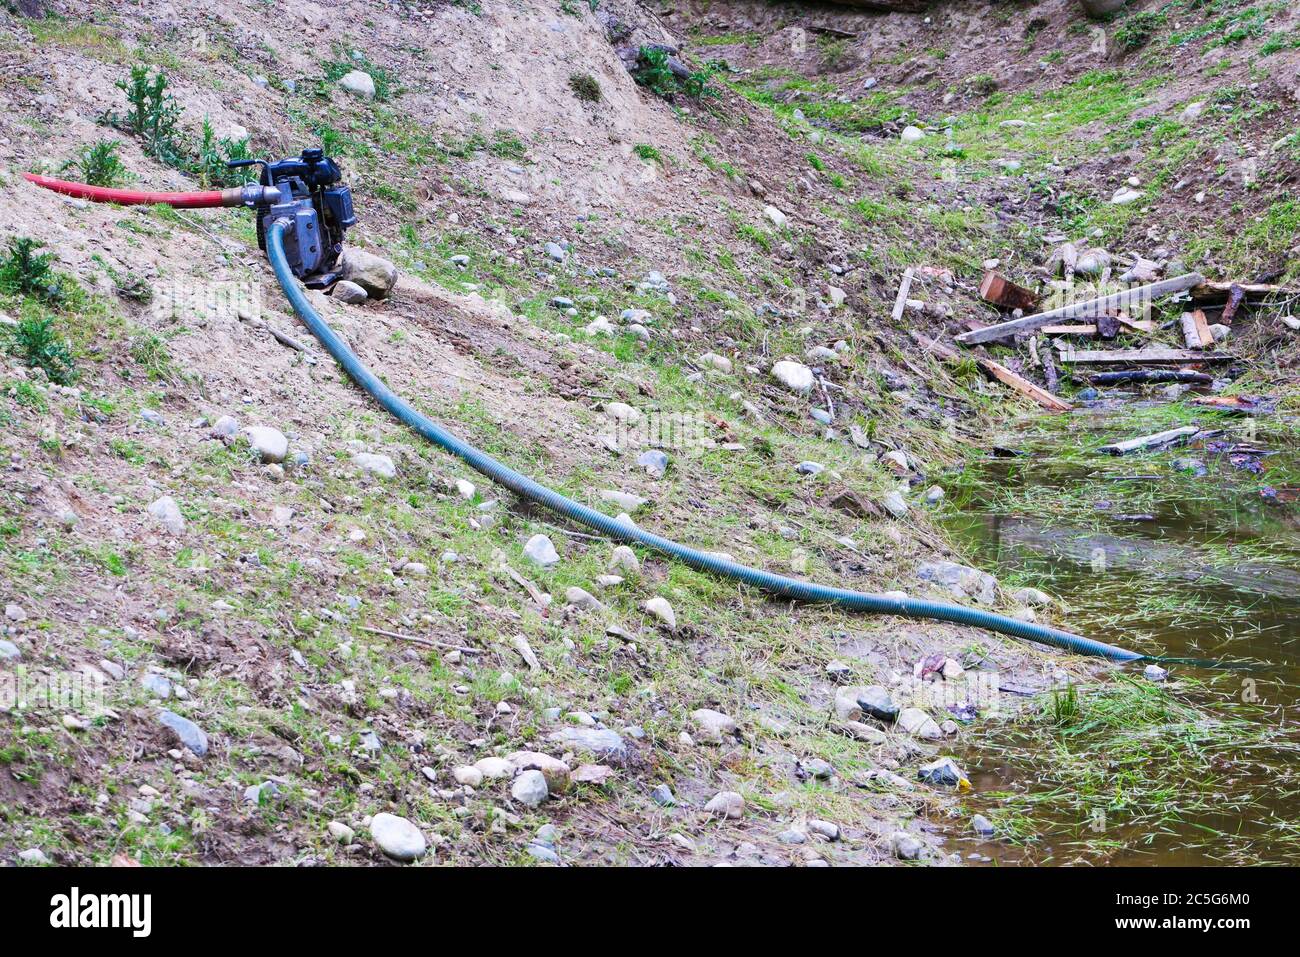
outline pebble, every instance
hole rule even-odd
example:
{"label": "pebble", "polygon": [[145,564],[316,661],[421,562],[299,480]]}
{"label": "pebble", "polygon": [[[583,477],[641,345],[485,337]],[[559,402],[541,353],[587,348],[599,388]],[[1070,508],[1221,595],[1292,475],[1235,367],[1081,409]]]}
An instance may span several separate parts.
{"label": "pebble", "polygon": [[925,137],[925,132],[916,126],[908,125],[903,130],[900,135],[900,140],[905,143],[910,143],[917,142]]}
{"label": "pebble", "polygon": [[549,793],[546,779],[542,772],[534,769],[524,771],[516,777],[511,786],[511,794],[513,798],[528,807],[537,807],[546,799]]}
{"label": "pebble", "polygon": [[627,757],[627,747],[623,739],[618,733],[604,728],[571,726],[562,728],[548,735],[548,739],[565,747],[569,747],[589,752],[598,757],[622,760]]}
{"label": "pebble", "polygon": [[733,369],[733,363],[728,357],[710,352],[700,355],[699,360],[702,365],[709,367],[725,374],[730,374]]}
{"label": "pebble", "polygon": [[534,534],[525,544],[523,550],[524,555],[534,564],[543,568],[548,568],[559,562],[560,558],[551,540],[547,536],[540,534]]}
{"label": "pebble", "polygon": [[881,504],[890,514],[896,518],[900,518],[906,515],[909,510],[909,505],[899,490],[893,490],[881,499]]}
{"label": "pebble", "polygon": [[807,393],[811,391],[815,382],[815,378],[811,369],[801,363],[788,360],[782,360],[773,365],[771,372],[773,378],[792,391],[799,393]]}
{"label": "pebble", "polygon": [[563,761],[540,752],[530,751],[519,751],[508,755],[507,759],[513,766],[521,771],[538,771],[544,776],[549,793],[560,794],[568,790],[571,774],[570,766]]}
{"label": "pebble", "polygon": [[995,833],[995,828],[992,822],[988,818],[981,814],[975,814],[971,821],[972,830],[978,834],[987,836]]}
{"label": "pebble", "polygon": [[784,228],[787,223],[787,215],[774,205],[765,205],[763,209],[763,215],[778,229]]}
{"label": "pebble", "polygon": [[212,426],[209,434],[212,438],[221,439],[232,437],[237,434],[239,430],[238,421],[233,416],[227,415],[221,415]]}
{"label": "pebble", "polygon": [[22,657],[20,649],[14,643],[0,638],[0,660],[18,660]]}
{"label": "pebble", "polygon": [[710,816],[721,819],[739,819],[743,815],[745,804],[743,796],[737,792],[731,791],[722,791],[717,794],[706,804],[704,809]]}
{"label": "pebble", "polygon": [[48,865],[50,862],[46,855],[38,848],[31,848],[19,852],[17,856],[23,863],[35,865]]}
{"label": "pebble", "polygon": [[338,82],[340,87],[352,94],[368,100],[374,99],[377,92],[374,80],[368,73],[360,70],[352,70],[341,77]]}
{"label": "pebble", "polygon": [[423,835],[415,825],[405,818],[387,813],[380,813],[373,817],[369,826],[371,836],[381,851],[388,856],[399,861],[412,861],[424,855],[427,849],[427,844]]}
{"label": "pebble", "polygon": [[814,461],[802,461],[796,467],[796,471],[801,474],[805,475],[814,476],[819,474],[826,468],[821,464]]}
{"label": "pebble", "polygon": [[616,490],[603,490],[598,493],[601,500],[613,504],[625,512],[631,513],[636,511],[647,504],[649,500],[636,495]]}
{"label": "pebble", "polygon": [[1144,676],[1149,680],[1158,682],[1166,680],[1169,674],[1168,670],[1161,667],[1155,664],[1148,664],[1144,670]]}
{"label": "pebble", "polygon": [[153,696],[160,699],[166,699],[172,696],[172,683],[166,676],[153,672],[145,672],[140,679],[140,684]]}
{"label": "pebble", "polygon": [[1051,606],[1054,602],[1051,596],[1040,590],[1029,586],[1015,590],[1012,594],[1013,599],[1020,604],[1030,607],[1038,607]]}
{"label": "pebble", "polygon": [[279,430],[265,426],[249,426],[244,431],[250,446],[259,456],[263,463],[278,463],[284,460],[288,451],[288,440]]}
{"label": "pebble", "polygon": [[813,819],[807,822],[807,828],[809,832],[819,835],[829,841],[838,841],[841,837],[841,830],[836,823]]}
{"label": "pebble", "polygon": [[635,552],[629,545],[619,545],[612,550],[610,560],[607,565],[607,570],[611,572],[623,572],[631,576],[639,575],[641,570],[640,562]]}
{"label": "pebble", "polygon": [[557,262],[564,262],[568,254],[564,247],[553,241],[549,241],[545,243],[543,248],[546,255],[551,259]]}
{"label": "pebble", "polygon": [[669,458],[664,452],[657,450],[649,450],[641,454],[637,460],[637,465],[641,467],[652,477],[658,479],[664,476],[669,463]]}
{"label": "pebble", "polygon": [[24,608],[20,605],[16,603],[7,603],[5,607],[5,616],[7,620],[18,622],[25,621],[28,617]]}
{"label": "pebble", "polygon": [[452,774],[453,779],[460,785],[476,788],[480,786],[484,779],[484,774],[479,768],[467,765],[465,766],[459,766],[453,769]]}
{"label": "pebble", "polygon": [[935,740],[943,737],[942,731],[936,722],[924,711],[918,708],[906,708],[899,713],[897,723],[902,730],[922,739]]}
{"label": "pebble", "polygon": [[207,754],[209,746],[207,735],[195,723],[168,710],[162,710],[159,715],[159,722],[174,732],[181,744],[197,756],[202,757]]}
{"label": "pebble", "polygon": [[942,487],[936,485],[930,487],[926,492],[924,498],[925,502],[930,505],[937,505],[944,499],[945,493]]}
{"label": "pebble", "polygon": [[565,595],[568,604],[581,609],[596,611],[604,611],[606,607],[602,602],[593,595],[581,588],[575,586],[567,589]]}
{"label": "pebble", "polygon": [[358,452],[352,458],[353,465],[362,471],[372,473],[386,479],[394,478],[397,473],[396,466],[392,458],[387,455],[363,452]]}
{"label": "pebble", "polygon": [[898,831],[890,835],[889,842],[891,853],[897,858],[903,860],[917,860],[921,855],[924,846],[919,840],[906,832]]}
{"label": "pebble", "polygon": [[665,784],[660,784],[651,790],[651,798],[656,805],[663,807],[674,807],[678,803],[670,788]]}
{"label": "pebble", "polygon": [[147,509],[149,515],[159,522],[170,535],[181,535],[185,529],[185,520],[176,501],[171,496],[163,496],[150,504]]}
{"label": "pebble", "polygon": [[739,728],[735,719],[721,712],[712,709],[703,708],[692,711],[690,716],[698,727],[702,740],[718,743],[722,743],[725,737],[739,735]]}
{"label": "pebble", "polygon": [[337,821],[331,821],[327,826],[328,833],[339,843],[345,845],[352,844],[355,839],[355,833],[353,829],[344,823]]}
{"label": "pebble", "polygon": [[645,602],[644,609],[657,618],[671,631],[676,631],[677,624],[674,610],[669,602],[661,596],[654,596]]}
{"label": "pebble", "polygon": [[517,769],[512,763],[502,758],[490,756],[479,760],[473,765],[473,769],[477,770],[483,779],[492,780],[507,778],[513,775]]}
{"label": "pebble", "polygon": [[346,304],[360,304],[366,302],[369,296],[366,290],[357,283],[346,280],[341,280],[334,285],[330,295],[335,299]]}

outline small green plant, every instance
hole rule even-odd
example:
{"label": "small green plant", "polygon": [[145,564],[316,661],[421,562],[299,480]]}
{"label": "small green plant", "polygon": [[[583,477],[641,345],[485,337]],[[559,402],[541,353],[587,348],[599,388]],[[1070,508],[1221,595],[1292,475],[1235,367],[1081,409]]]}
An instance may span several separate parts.
{"label": "small green plant", "polygon": [[53,305],[61,304],[65,297],[59,280],[51,266],[52,254],[36,252],[43,246],[42,242],[26,237],[13,237],[9,242],[9,249],[0,260],[0,292],[41,299]]}
{"label": "small green plant", "polygon": [[682,76],[680,65],[676,70],[667,51],[659,47],[643,47],[639,51],[637,68],[632,72],[635,81],[657,95],[670,100],[680,93],[694,99],[720,96],[719,91],[708,84],[722,70],[721,65],[712,61],[703,69],[689,72]]}
{"label": "small green plant", "polygon": [[29,316],[21,321],[14,331],[13,351],[20,360],[29,367],[42,369],[51,382],[64,385],[75,377],[74,364],[70,348],[65,340],[57,334],[51,316]]}
{"label": "small green plant", "polygon": [[1079,700],[1075,683],[1070,683],[1063,689],[1053,689],[1051,701],[1047,706],[1048,718],[1052,723],[1059,727],[1068,726],[1077,722],[1082,713],[1082,707]]}
{"label": "small green plant", "polygon": [[1166,21],[1166,14],[1162,11],[1139,11],[1124,19],[1115,30],[1114,40],[1123,50],[1133,50],[1145,45]]}
{"label": "small green plant", "polygon": [[502,159],[510,159],[521,161],[526,158],[526,146],[517,134],[509,130],[499,129],[494,132],[492,141],[487,147],[488,151]]}
{"label": "small green plant", "polygon": [[633,148],[633,153],[639,158],[648,162],[662,163],[663,159],[662,155],[658,149],[648,144],[636,144]]}
{"label": "small green plant", "polygon": [[972,92],[985,96],[990,95],[998,89],[998,81],[992,76],[988,74],[977,74],[967,79],[968,85]]}
{"label": "small green plant", "polygon": [[590,73],[574,73],[569,78],[569,85],[575,96],[580,100],[588,102],[599,102],[602,98],[602,92],[598,82]]}
{"label": "small green plant", "polygon": [[194,171],[203,188],[242,186],[253,177],[253,167],[228,168],[228,161],[250,158],[248,141],[247,137],[236,140],[224,137],[218,138],[209,120],[205,116]]}
{"label": "small green plant", "polygon": [[129,179],[129,174],[125,165],[117,154],[120,145],[120,141],[104,139],[84,148],[78,158],[66,165],[75,166],[79,169],[81,181],[93,186],[104,187],[114,187]]}
{"label": "small green plant", "polygon": [[129,79],[116,82],[115,86],[125,94],[129,108],[125,117],[112,112],[105,114],[105,121],[140,138],[147,153],[167,165],[181,166],[182,156],[178,125],[182,110],[168,90],[167,75],[161,71],[151,76],[147,65],[138,64],[132,67]]}

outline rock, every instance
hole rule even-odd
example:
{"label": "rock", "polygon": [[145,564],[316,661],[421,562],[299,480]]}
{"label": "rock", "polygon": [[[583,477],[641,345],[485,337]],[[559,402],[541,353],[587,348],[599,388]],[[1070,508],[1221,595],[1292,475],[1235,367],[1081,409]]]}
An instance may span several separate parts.
{"label": "rock", "polygon": [[950,757],[942,757],[921,767],[918,772],[918,777],[922,782],[935,786],[956,788],[962,791],[971,789],[971,783],[965,774]]}
{"label": "rock", "polygon": [[658,479],[664,476],[669,463],[669,458],[664,452],[657,450],[649,450],[641,454],[637,460],[637,465],[641,467],[652,477]]}
{"label": "rock", "polygon": [[508,755],[506,759],[520,771],[538,771],[544,776],[549,794],[563,794],[568,789],[571,776],[570,766],[561,760],[539,752],[529,751],[519,751]]}
{"label": "rock", "polygon": [[424,578],[428,577],[429,573],[429,569],[427,565],[419,562],[407,562],[400,570],[403,577]]}
{"label": "rock", "polygon": [[725,356],[709,352],[703,354],[698,358],[701,365],[714,369],[725,374],[730,374],[734,368],[731,360]]}
{"label": "rock", "polygon": [[906,832],[899,831],[891,834],[889,838],[890,852],[897,858],[903,860],[916,860],[921,856],[923,849],[922,843],[916,838]]}
{"label": "rock", "polygon": [[840,840],[841,836],[841,829],[835,823],[814,819],[807,821],[807,830],[832,842]]}
{"label": "rock", "polygon": [[219,439],[223,439],[232,437],[237,434],[239,430],[238,421],[233,416],[227,415],[222,415],[213,424],[209,433],[212,438]]}
{"label": "rock", "polygon": [[1013,599],[1020,604],[1029,607],[1043,607],[1050,606],[1055,602],[1051,596],[1040,590],[1030,587],[1025,587],[1015,590],[1012,594]]}
{"label": "rock", "polygon": [[344,279],[361,286],[372,298],[381,299],[386,297],[397,283],[399,274],[395,265],[387,259],[349,246],[343,253],[340,266]]}
{"label": "rock", "polygon": [[731,791],[718,792],[706,805],[704,809],[710,816],[721,819],[738,819],[743,815],[745,804],[743,796],[737,792]]}
{"label": "rock", "polygon": [[784,228],[787,224],[787,215],[773,205],[765,205],[763,209],[763,215],[778,229]]}
{"label": "rock", "polygon": [[891,515],[896,518],[901,518],[906,515],[910,507],[900,491],[896,489],[891,491],[882,498],[880,504]]}
{"label": "rock", "polygon": [[924,498],[925,502],[930,505],[937,505],[944,499],[945,493],[942,487],[936,485],[930,487],[926,492]]}
{"label": "rock", "polygon": [[559,562],[560,558],[551,541],[547,536],[540,534],[534,534],[526,543],[523,549],[524,555],[534,564],[543,568],[548,568]]}
{"label": "rock", "polygon": [[739,728],[735,719],[725,714],[711,709],[703,708],[692,711],[690,716],[699,729],[699,736],[703,740],[715,743],[722,743],[726,737],[739,735]]}
{"label": "rock", "polygon": [[904,128],[900,134],[900,141],[906,143],[911,143],[918,142],[926,136],[925,132],[916,126],[909,125]]}
{"label": "rock", "polygon": [[1123,205],[1132,203],[1141,199],[1144,195],[1142,191],[1128,187],[1122,187],[1116,191],[1110,199],[1110,203],[1116,205]]}
{"label": "rock", "polygon": [[981,814],[975,814],[971,821],[972,830],[976,833],[985,836],[993,835],[995,832],[995,828],[992,822],[988,818]]}
{"label": "rock", "polygon": [[1168,670],[1156,664],[1148,664],[1144,670],[1144,676],[1149,680],[1158,682],[1166,680],[1169,674]]}
{"label": "rock", "polygon": [[279,796],[281,792],[275,782],[267,781],[260,784],[248,786],[243,793],[243,799],[245,804],[261,805],[264,801],[268,802]]}
{"label": "rock", "polygon": [[334,286],[331,292],[333,298],[346,304],[360,304],[368,301],[369,296],[366,290],[359,284],[348,280],[340,280]]}
{"label": "rock", "polygon": [[818,462],[812,461],[803,461],[796,466],[796,470],[799,474],[814,476],[824,471],[824,466]]}
{"label": "rock", "polygon": [[671,631],[676,631],[677,625],[675,614],[671,604],[664,598],[660,596],[654,596],[645,602],[644,609],[657,618]]}
{"label": "rock", "polygon": [[942,731],[936,722],[924,711],[918,708],[905,708],[898,714],[897,724],[902,730],[916,737],[929,740],[936,740],[943,737]]}
{"label": "rock", "polygon": [[338,82],[340,87],[352,94],[370,100],[374,99],[377,92],[375,83],[370,74],[360,70],[353,70],[341,77]]}
{"label": "rock", "polygon": [[993,576],[973,568],[949,561],[925,562],[917,569],[917,578],[938,585],[954,597],[960,599],[973,599],[984,604],[993,604],[997,597],[997,581]]}
{"label": "rock", "polygon": [[145,672],[140,679],[140,683],[152,697],[164,700],[170,698],[172,693],[172,682],[163,675],[153,672]]}
{"label": "rock", "polygon": [[651,797],[655,804],[662,807],[673,807],[677,805],[677,801],[670,788],[665,784],[658,784],[651,792]]}
{"label": "rock", "polygon": [[511,785],[511,794],[513,798],[528,807],[538,807],[547,797],[549,792],[545,776],[538,770],[526,770],[517,776]]}
{"label": "rock", "polygon": [[5,607],[5,618],[10,621],[21,622],[26,620],[28,616],[24,608],[20,605],[16,603],[7,603]]}
{"label": "rock", "polygon": [[886,744],[890,737],[883,731],[879,729],[855,720],[850,720],[836,723],[834,729],[856,740],[873,745]]}
{"label": "rock", "polygon": [[393,459],[387,455],[363,452],[358,452],[352,456],[352,463],[361,471],[371,473],[386,479],[396,478],[397,469]]}
{"label": "rock", "polygon": [[516,771],[515,766],[509,761],[499,757],[491,756],[478,760],[472,767],[482,775],[483,779],[492,780],[511,777]]}
{"label": "rock", "polygon": [[336,821],[331,821],[327,826],[328,833],[339,843],[345,845],[352,844],[355,839],[355,833],[353,829],[344,823]]}
{"label": "rock", "polygon": [[386,855],[398,861],[413,861],[423,856],[427,849],[426,839],[415,825],[405,818],[387,813],[379,813],[372,818],[369,828],[371,836],[378,848]]}
{"label": "rock", "polygon": [[602,786],[613,776],[614,772],[613,768],[600,764],[583,764],[576,768],[571,775],[571,780],[576,783],[590,784],[596,786]]}
{"label": "rock", "polygon": [[641,568],[639,560],[633,549],[626,545],[618,545],[613,550],[606,570],[613,572],[623,572],[630,576],[636,576],[640,574]]}
{"label": "rock", "polygon": [[607,608],[601,601],[582,588],[574,586],[567,589],[565,595],[568,604],[581,609],[596,611],[603,611]]}
{"label": "rock", "polygon": [[801,845],[806,843],[808,839],[807,832],[796,828],[792,828],[778,834],[777,839],[780,843],[788,844]]}
{"label": "rock", "polygon": [[802,768],[813,777],[820,780],[829,780],[835,776],[835,768],[828,762],[819,758],[814,758],[801,763]]}
{"label": "rock", "polygon": [[480,769],[474,766],[466,765],[454,767],[452,773],[452,777],[458,784],[474,788],[480,787],[484,779],[484,774]]}
{"label": "rock", "polygon": [[855,694],[856,701],[863,713],[871,717],[884,722],[893,722],[897,720],[899,715],[899,708],[885,688],[877,685],[849,689]]}
{"label": "rock", "polygon": [[612,730],[601,728],[577,727],[564,727],[548,735],[548,739],[561,745],[589,752],[596,756],[622,760],[627,757],[627,747],[621,736]]}
{"label": "rock", "polygon": [[1189,123],[1197,119],[1203,112],[1206,105],[1204,101],[1194,101],[1187,104],[1181,112],[1179,117],[1181,122],[1185,123]]}
{"label": "rock", "polygon": [[14,643],[4,639],[0,639],[0,660],[18,660],[22,657],[20,649]]}
{"label": "rock", "polygon": [[634,425],[640,422],[642,418],[642,413],[634,407],[622,402],[611,402],[604,405],[603,410],[607,416],[617,422],[627,425]]}
{"label": "rock", "polygon": [[176,535],[182,534],[185,529],[185,520],[178,505],[172,497],[164,496],[149,504],[147,512],[164,527],[169,534]]}
{"label": "rock", "polygon": [[771,372],[773,378],[792,391],[799,393],[807,393],[811,391],[815,382],[815,378],[811,369],[801,363],[788,360],[782,360],[773,365]]}
{"label": "rock", "polygon": [[168,710],[162,710],[159,714],[159,722],[174,733],[182,745],[198,757],[204,757],[208,752],[209,745],[207,735],[195,723]]}
{"label": "rock", "polygon": [[547,257],[557,262],[564,262],[567,258],[568,253],[560,244],[553,241],[549,241],[544,244],[543,249]]}
{"label": "rock", "polygon": [[1126,0],[1080,0],[1081,5],[1088,17],[1093,18],[1103,18],[1108,17],[1118,12],[1124,7]]}
{"label": "rock", "polygon": [[19,860],[26,864],[34,865],[38,866],[43,865],[47,865],[51,863],[43,851],[38,848],[31,848],[19,852],[17,856]]}
{"label": "rock", "polygon": [[526,850],[529,855],[544,863],[557,864],[561,862],[559,856],[551,847],[538,843],[534,842],[527,845]]}
{"label": "rock", "polygon": [[598,493],[601,500],[613,504],[625,512],[632,513],[646,505],[649,500],[636,495],[616,490],[602,490]]}
{"label": "rock", "polygon": [[263,426],[250,426],[243,430],[253,451],[257,453],[263,463],[282,463],[288,453],[288,440],[280,431],[274,428]]}

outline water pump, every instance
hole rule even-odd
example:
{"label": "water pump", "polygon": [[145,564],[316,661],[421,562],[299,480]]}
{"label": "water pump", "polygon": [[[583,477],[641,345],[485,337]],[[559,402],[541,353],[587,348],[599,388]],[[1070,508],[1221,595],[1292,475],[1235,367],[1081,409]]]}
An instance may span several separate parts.
{"label": "water pump", "polygon": [[262,200],[254,204],[257,216],[257,234],[260,248],[265,252],[269,224],[283,219],[288,222],[284,235],[285,252],[294,275],[311,288],[328,288],[340,278],[337,269],[346,230],[356,223],[350,187],[342,183],[342,171],[334,160],[326,156],[320,147],[305,148],[300,155],[272,162],[264,159],[235,160],[226,164],[232,168],[260,165],[261,171]]}

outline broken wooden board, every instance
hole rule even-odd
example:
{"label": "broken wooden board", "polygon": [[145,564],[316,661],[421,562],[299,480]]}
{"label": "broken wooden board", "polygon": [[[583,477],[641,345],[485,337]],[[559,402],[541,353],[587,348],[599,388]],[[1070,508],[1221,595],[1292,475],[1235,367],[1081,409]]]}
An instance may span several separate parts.
{"label": "broken wooden board", "polygon": [[1018,309],[1027,312],[1037,307],[1039,296],[1032,291],[1009,280],[993,269],[985,272],[978,292],[982,299],[1003,309],[1012,310]]}
{"label": "broken wooden board", "polygon": [[1060,320],[1116,313],[1134,306],[1140,307],[1160,297],[1187,290],[1203,282],[1203,277],[1197,273],[1188,274],[1154,283],[1115,292],[1108,295],[1008,321],[956,336],[958,342],[970,345],[1007,337],[1017,333],[1026,333]]}
{"label": "broken wooden board", "polygon": [[1096,324],[1075,323],[1071,324],[1048,325],[1042,328],[1041,332],[1046,335],[1065,335],[1094,336],[1098,333]]}
{"label": "broken wooden board", "polygon": [[1213,377],[1207,373],[1177,369],[1137,369],[1086,374],[1082,380],[1092,385],[1169,383],[1180,383],[1200,385],[1210,385],[1213,381]]}
{"label": "broken wooden board", "polygon": [[1214,341],[1203,311],[1198,309],[1191,312],[1183,312],[1180,318],[1181,327],[1185,345],[1190,349],[1204,349],[1213,347]]}
{"label": "broken wooden board", "polygon": [[1101,447],[1100,451],[1114,455],[1122,455],[1146,449],[1168,445],[1196,434],[1201,430],[1195,426],[1184,426],[1149,435],[1114,443]]}
{"label": "broken wooden board", "polygon": [[1056,345],[1062,362],[1080,364],[1171,364],[1221,362],[1234,360],[1235,356],[1228,353],[1205,352],[1157,346],[1128,350],[1078,350],[1066,343],[1057,341]]}
{"label": "broken wooden board", "polygon": [[1254,284],[1226,282],[1210,282],[1206,281],[1193,287],[1188,291],[1194,301],[1209,302],[1226,301],[1234,288],[1239,288],[1247,300],[1263,298],[1274,295],[1290,297],[1300,295],[1300,288],[1258,283]]}
{"label": "broken wooden board", "polygon": [[907,301],[914,273],[912,268],[908,267],[905,271],[900,282],[896,299],[891,315],[893,322],[897,323],[901,320]]}
{"label": "broken wooden board", "polygon": [[[986,357],[975,356],[976,363],[984,371],[1048,409],[1052,411],[1064,412],[1073,410],[1072,405],[1020,376],[1008,368]],[[963,357],[955,350],[914,330],[909,330],[910,336],[924,349],[950,362],[960,362]]]}

